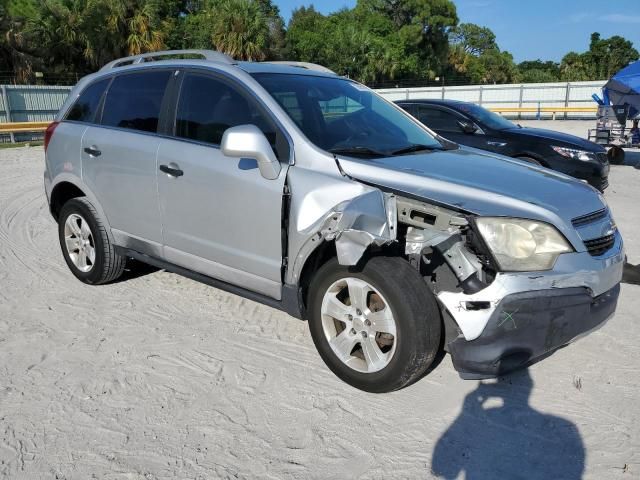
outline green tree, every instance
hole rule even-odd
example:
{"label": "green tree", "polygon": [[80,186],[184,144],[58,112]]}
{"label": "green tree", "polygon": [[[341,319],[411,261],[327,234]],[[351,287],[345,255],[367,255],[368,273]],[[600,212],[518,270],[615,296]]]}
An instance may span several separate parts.
{"label": "green tree", "polygon": [[476,84],[499,83],[515,82],[518,78],[518,70],[510,53],[505,51],[500,51],[494,34],[490,29],[466,22],[451,30],[450,35],[451,45],[449,55],[449,64],[453,74],[459,76],[467,82]]}
{"label": "green tree", "polygon": [[524,83],[535,83],[556,82],[560,80],[560,67],[558,63],[551,61],[544,62],[538,59],[539,60],[528,61],[524,61],[518,64],[518,69],[520,76],[520,81]]}
{"label": "green tree", "polygon": [[488,28],[469,23],[463,23],[451,30],[450,37],[450,41],[452,45],[457,46],[465,53],[470,55],[479,56],[485,52],[492,49],[498,49],[495,34]]}
{"label": "green tree", "polygon": [[269,33],[269,28],[267,19],[257,3],[251,0],[223,0],[211,15],[212,37],[213,45],[219,50],[237,59],[244,60],[263,60],[267,57]]}
{"label": "green tree", "polygon": [[313,6],[297,8],[293,11],[287,28],[286,39],[286,47],[287,53],[291,58],[302,61],[311,62],[317,62],[321,63],[326,62],[325,51],[327,38],[331,35],[327,32],[328,24],[327,18],[323,15],[315,10]]}
{"label": "green tree", "polygon": [[591,36],[589,50],[581,54],[575,52],[571,52],[564,56],[560,65],[561,78],[565,81],[575,81],[607,79],[631,62],[639,59],[639,54],[631,42],[617,35],[607,39],[602,39],[599,33],[595,32]]}
{"label": "green tree", "polygon": [[294,59],[322,63],[337,72],[365,82],[378,83],[399,78],[433,78],[447,66],[448,32],[457,22],[455,7],[450,0],[360,0],[354,9],[346,9],[324,16],[311,7],[305,7],[295,10],[287,28],[287,52]]}

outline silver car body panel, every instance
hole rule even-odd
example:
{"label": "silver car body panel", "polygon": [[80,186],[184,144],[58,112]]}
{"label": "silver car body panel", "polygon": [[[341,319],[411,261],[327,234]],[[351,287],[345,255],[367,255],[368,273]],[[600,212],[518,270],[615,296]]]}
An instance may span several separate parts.
{"label": "silver car body panel", "polygon": [[[498,273],[493,282],[486,288],[474,294],[468,295],[461,292],[440,292],[437,297],[455,319],[466,340],[473,340],[481,334],[494,311],[504,297],[514,293],[575,287],[583,287],[588,289],[594,298],[610,290],[621,281],[625,257],[621,235],[616,231],[616,240],[613,248],[602,258],[592,256],[586,252],[579,252],[560,255],[552,271],[512,273]],[[470,309],[467,302],[488,302],[489,307],[484,309]],[[514,315],[518,312],[510,312]]]}
{"label": "silver car body panel", "polygon": [[[161,172],[156,167],[158,201],[161,214],[164,243],[167,249],[171,249],[171,260],[182,266],[205,274],[213,268],[203,261],[202,269],[191,261],[193,255],[238,271],[237,277],[230,277],[225,273],[224,280],[245,286],[248,281],[253,286],[259,284],[258,279],[264,279],[264,287],[255,290],[274,297],[273,283],[282,284],[282,234],[281,230],[283,190],[288,166],[283,165],[276,180],[268,180],[262,177],[256,163],[243,159],[226,157],[218,147],[173,139],[161,138],[157,165],[175,162],[185,173],[183,177],[175,178]],[[183,252],[188,255],[183,260],[176,252]]]}
{"label": "silver car body panel", "polygon": [[[107,128],[90,126],[83,135],[81,147],[83,181],[101,200],[102,206],[106,213],[111,227],[152,242],[162,243],[162,230],[158,205],[156,178],[157,166],[156,161],[160,140],[157,136],[147,135],[129,130]],[[101,156],[93,157],[83,149],[97,147],[101,152]]]}
{"label": "silver car body panel", "polygon": [[[605,208],[606,204],[601,196],[590,186],[550,170],[530,165],[503,157],[493,157],[462,149],[379,159],[363,160],[340,158],[340,165],[344,172],[351,177],[423,200],[475,215],[517,217],[542,221],[556,226],[578,251],[584,251],[582,240],[571,223],[572,218]],[[541,174],[548,178],[541,178]]]}
{"label": "silver car body panel", "polygon": [[[46,189],[48,197],[57,184],[68,180],[86,193],[104,217],[117,244],[161,255],[165,260],[280,300],[283,284],[297,285],[308,257],[324,242],[335,242],[339,263],[354,266],[368,248],[404,241],[406,255],[419,255],[423,249],[455,238],[475,215],[506,216],[533,219],[554,225],[568,240],[576,252],[561,255],[552,270],[532,273],[499,273],[487,287],[473,294],[443,289],[435,291],[440,302],[451,313],[467,341],[478,337],[501,299],[511,293],[552,288],[585,287],[596,297],[620,282],[624,255],[622,241],[609,214],[587,225],[573,226],[572,219],[606,208],[605,200],[589,186],[556,172],[500,156],[463,149],[367,160],[344,157],[337,158],[312,144],[281,107],[250,74],[260,72],[328,76],[332,74],[281,65],[242,62],[231,64],[193,60],[169,60],[103,70],[80,81],[56,117],[60,122],[83,88],[95,79],[137,69],[162,68],[199,68],[227,76],[250,92],[267,109],[285,133],[292,149],[288,165],[283,165],[277,180],[268,180],[260,176],[257,169],[238,170],[239,161],[224,157],[216,147],[119,129],[89,128],[104,131],[121,154],[136,150],[145,166],[128,171],[132,167],[115,159],[109,172],[81,153],[80,143],[90,145],[93,135],[86,136],[87,126],[64,121],[57,129],[47,153]],[[450,266],[460,280],[482,270],[478,259],[461,242],[455,241],[449,246]],[[402,214],[402,205],[416,200],[429,206],[437,218],[435,225],[424,227]],[[191,185],[158,172],[159,163],[173,161],[198,172]],[[583,241],[610,233],[615,232],[615,245],[602,257],[593,257],[587,252]],[[285,184],[289,196],[288,229],[286,233],[287,265],[283,267],[281,236],[282,195]],[[230,182],[214,193],[210,187],[221,174]],[[467,309],[469,302],[489,302],[488,309]],[[408,224],[406,238],[398,238],[398,223]],[[107,188],[121,182],[117,190]],[[434,133],[415,120],[419,127]],[[224,172],[216,168],[234,167]]]}

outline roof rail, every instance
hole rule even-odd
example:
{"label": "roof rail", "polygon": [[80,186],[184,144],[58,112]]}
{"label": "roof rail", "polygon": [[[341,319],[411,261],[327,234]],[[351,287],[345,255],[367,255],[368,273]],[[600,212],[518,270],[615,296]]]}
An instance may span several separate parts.
{"label": "roof rail", "polygon": [[335,72],[324,66],[317,64],[308,62],[290,61],[269,61],[264,63],[280,65],[289,66],[322,72],[327,73],[336,74]]}
{"label": "roof rail", "polygon": [[186,50],[171,50],[145,53],[117,59],[110,62],[103,66],[100,70],[106,70],[127,65],[144,63],[144,62],[162,57],[189,55],[197,55],[206,60],[230,64],[234,64],[235,62],[231,57],[223,53],[211,50],[199,49],[190,49]]}

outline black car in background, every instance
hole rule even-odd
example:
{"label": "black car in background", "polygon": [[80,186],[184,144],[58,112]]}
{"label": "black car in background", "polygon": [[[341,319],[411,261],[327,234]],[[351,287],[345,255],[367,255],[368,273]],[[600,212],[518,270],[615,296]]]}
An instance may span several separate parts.
{"label": "black car in background", "polygon": [[431,129],[443,137],[459,144],[529,161],[583,180],[603,192],[608,185],[609,164],[606,150],[601,146],[579,137],[550,130],[522,127],[489,110],[472,103],[449,100],[406,100],[395,102]]}

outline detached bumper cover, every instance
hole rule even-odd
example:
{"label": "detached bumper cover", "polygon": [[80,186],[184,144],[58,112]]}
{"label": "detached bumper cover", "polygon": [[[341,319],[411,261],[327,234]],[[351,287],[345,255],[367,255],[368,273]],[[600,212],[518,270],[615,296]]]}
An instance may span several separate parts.
{"label": "detached bumper cover", "polygon": [[447,344],[452,357],[454,366],[463,378],[486,378],[493,377],[530,364],[578,338],[602,326],[613,314],[616,308],[620,288],[619,284],[597,297],[592,297],[587,289],[582,287],[545,290],[516,293],[506,296],[493,313],[481,335],[470,342],[460,337]]}

